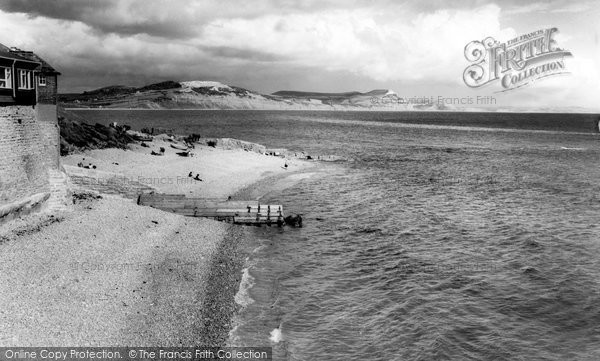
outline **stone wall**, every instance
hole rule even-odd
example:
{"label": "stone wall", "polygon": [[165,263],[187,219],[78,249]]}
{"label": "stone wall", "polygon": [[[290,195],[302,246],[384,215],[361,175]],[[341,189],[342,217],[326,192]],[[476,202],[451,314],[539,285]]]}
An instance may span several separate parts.
{"label": "stone wall", "polygon": [[57,75],[46,75],[46,86],[37,86],[37,104],[50,104],[57,105]]}
{"label": "stone wall", "polygon": [[[12,212],[18,212],[29,204],[31,199],[36,207],[40,205],[36,200],[41,199],[47,200],[52,194],[56,194],[56,172],[61,172],[59,155],[60,135],[56,117],[56,105],[41,105],[34,106],[0,106],[0,195],[1,223]],[[51,172],[55,172],[52,178]]]}
{"label": "stone wall", "polygon": [[57,114],[57,106],[49,104],[37,104],[35,107],[35,116],[39,127],[41,131],[41,144],[43,148],[43,152],[49,165],[53,165],[54,170],[60,168],[60,129],[58,125]]}

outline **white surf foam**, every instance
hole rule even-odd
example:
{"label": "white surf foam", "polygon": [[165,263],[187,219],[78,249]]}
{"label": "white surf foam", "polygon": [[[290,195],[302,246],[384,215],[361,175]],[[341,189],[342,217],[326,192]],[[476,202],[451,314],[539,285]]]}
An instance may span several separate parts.
{"label": "white surf foam", "polygon": [[240,283],[239,289],[235,296],[235,302],[243,307],[246,307],[255,301],[250,297],[249,290],[253,287],[254,283],[254,279],[249,273],[248,268],[244,268],[242,274],[242,279]]}
{"label": "white surf foam", "polygon": [[267,245],[261,245],[259,246],[254,249],[253,249],[252,253],[256,254],[257,253],[258,253],[267,248]]}
{"label": "white surf foam", "polygon": [[281,330],[281,326],[280,324],[279,328],[276,328],[271,331],[270,336],[270,341],[275,342],[273,343],[278,343],[283,339]]}

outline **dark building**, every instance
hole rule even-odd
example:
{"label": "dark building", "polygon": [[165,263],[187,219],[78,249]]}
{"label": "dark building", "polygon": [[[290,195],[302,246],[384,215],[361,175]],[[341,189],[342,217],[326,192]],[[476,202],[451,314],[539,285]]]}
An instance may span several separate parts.
{"label": "dark building", "polygon": [[57,77],[59,73],[35,53],[7,47],[0,43],[0,223],[33,211],[62,209],[69,203],[68,178],[60,163],[60,131],[57,116]]}
{"label": "dark building", "polygon": [[0,105],[34,105],[38,103],[45,104],[56,104],[57,100],[57,78],[60,73],[58,72],[44,60],[34,53],[30,51],[25,51],[14,48],[9,48],[0,43]]}

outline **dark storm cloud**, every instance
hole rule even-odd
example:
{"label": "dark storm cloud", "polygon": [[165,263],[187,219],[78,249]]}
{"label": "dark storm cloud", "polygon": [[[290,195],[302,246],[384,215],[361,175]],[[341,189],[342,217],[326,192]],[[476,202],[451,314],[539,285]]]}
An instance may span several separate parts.
{"label": "dark storm cloud", "polygon": [[125,35],[145,34],[168,38],[182,38],[191,37],[194,33],[194,28],[185,26],[190,19],[184,14],[177,20],[177,14],[179,10],[177,5],[168,12],[149,13],[147,8],[155,8],[157,3],[153,4],[147,1],[145,7],[143,2],[136,1],[130,2],[111,0],[98,1],[70,0],[0,0],[0,9],[14,13],[24,13],[31,17],[43,17],[61,20],[76,21],[82,22],[100,33],[113,33]]}
{"label": "dark storm cloud", "polygon": [[269,14],[307,13],[338,9],[371,6],[372,2],[368,0],[343,1],[339,0],[312,0],[300,2],[289,0],[257,0],[245,2],[226,2],[219,0],[192,1],[188,0],[101,0],[0,0],[0,10],[12,13],[24,13],[31,17],[43,17],[55,19],[81,22],[101,33],[113,33],[125,36],[139,34],[175,39],[176,38],[187,39],[197,35],[203,25],[216,19],[242,18],[250,19]]}
{"label": "dark storm cloud", "polygon": [[[36,51],[62,72],[60,91],[77,91],[115,84],[140,86],[165,80],[214,80],[264,92],[288,89],[323,91],[369,90],[373,88],[394,88],[413,93],[467,92],[461,81],[465,61],[462,51],[466,43],[482,36],[493,35],[501,39],[508,39],[534,27],[557,25],[565,35],[561,42],[570,40],[568,47],[577,53],[578,64],[585,67],[583,80],[597,88],[598,80],[596,61],[598,53],[581,39],[587,39],[598,48],[597,31],[593,24],[595,4],[591,2],[570,3],[565,0],[539,0],[529,3],[513,0],[427,0],[302,0],[232,0],[0,0],[0,43]],[[598,94],[579,85],[582,95]]]}
{"label": "dark storm cloud", "polygon": [[17,12],[26,13],[35,16],[43,16],[57,19],[74,20],[80,20],[85,17],[85,14],[104,11],[113,6],[114,1],[92,1],[70,0],[63,0],[59,1],[55,0],[0,0],[0,8],[7,12]]}
{"label": "dark storm cloud", "polygon": [[[125,36],[141,34],[172,39],[189,39],[199,34],[203,25],[216,19],[226,19],[237,18],[250,19],[270,14],[309,13],[350,9],[368,8],[385,10],[386,14],[392,14],[433,12],[439,9],[471,9],[497,2],[492,0],[457,0],[450,2],[443,0],[404,2],[389,0],[372,1],[368,0],[309,0],[305,1],[283,0],[262,0],[227,2],[220,0],[193,1],[189,0],[59,0],[0,0],[0,8],[6,12],[26,14],[31,17],[40,17],[81,22],[101,33],[113,33]],[[502,8],[509,10],[516,8],[530,7],[550,9],[568,4],[568,0],[541,0],[525,5],[519,0],[503,0]]]}

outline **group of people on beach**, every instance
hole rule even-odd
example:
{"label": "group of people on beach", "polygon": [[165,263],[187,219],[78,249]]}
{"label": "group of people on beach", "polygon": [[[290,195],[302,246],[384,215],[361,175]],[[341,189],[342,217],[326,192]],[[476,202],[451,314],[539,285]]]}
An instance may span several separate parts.
{"label": "group of people on beach", "polygon": [[[91,163],[87,164],[89,165],[84,165],[83,161],[77,164],[78,167],[88,169],[96,169],[97,167]],[[84,158],[81,160],[85,160],[85,158]]]}
{"label": "group of people on beach", "polygon": [[160,147],[160,151],[158,152],[153,151],[152,150],[151,155],[159,156],[163,156],[165,153],[165,149],[164,147]]}

